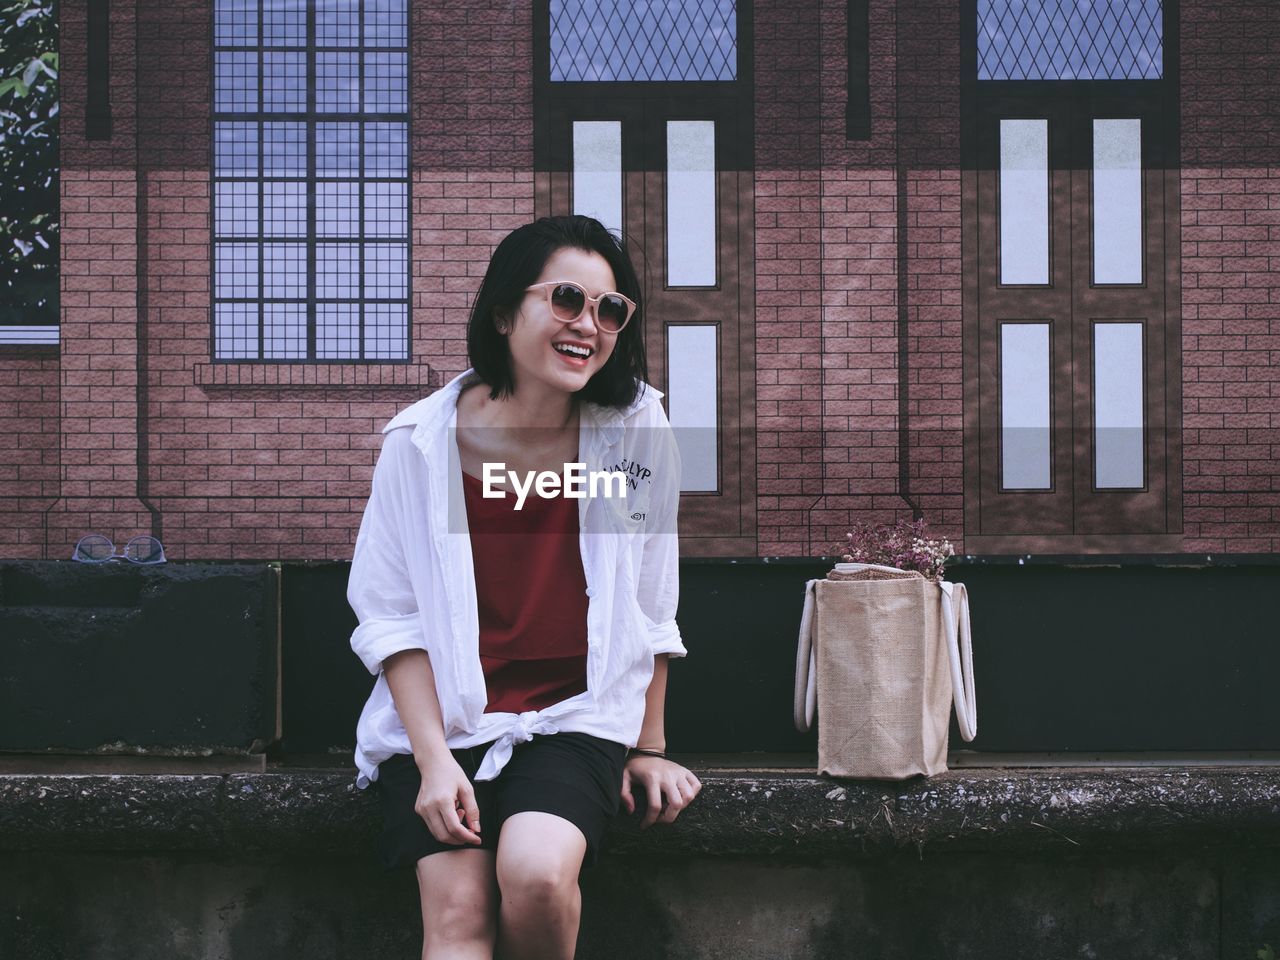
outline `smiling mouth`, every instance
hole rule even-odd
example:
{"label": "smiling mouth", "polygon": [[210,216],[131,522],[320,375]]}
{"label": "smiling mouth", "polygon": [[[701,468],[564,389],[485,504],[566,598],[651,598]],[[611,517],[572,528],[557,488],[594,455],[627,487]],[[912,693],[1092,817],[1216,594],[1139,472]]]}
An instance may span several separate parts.
{"label": "smiling mouth", "polygon": [[566,344],[553,344],[553,348],[559,353],[572,358],[586,360],[595,353],[594,349]]}

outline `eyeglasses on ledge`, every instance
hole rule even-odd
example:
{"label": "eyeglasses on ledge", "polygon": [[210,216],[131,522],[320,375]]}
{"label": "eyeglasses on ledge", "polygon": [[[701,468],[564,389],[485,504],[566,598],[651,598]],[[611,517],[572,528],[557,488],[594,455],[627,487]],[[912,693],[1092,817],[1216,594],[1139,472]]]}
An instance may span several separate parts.
{"label": "eyeglasses on ledge", "polygon": [[103,563],[113,560],[123,560],[137,564],[156,564],[166,562],[162,545],[158,539],[150,536],[140,536],[130,539],[125,545],[123,552],[116,553],[114,544],[108,537],[98,534],[89,534],[80,538],[73,551],[72,559],[79,562],[92,563]]}

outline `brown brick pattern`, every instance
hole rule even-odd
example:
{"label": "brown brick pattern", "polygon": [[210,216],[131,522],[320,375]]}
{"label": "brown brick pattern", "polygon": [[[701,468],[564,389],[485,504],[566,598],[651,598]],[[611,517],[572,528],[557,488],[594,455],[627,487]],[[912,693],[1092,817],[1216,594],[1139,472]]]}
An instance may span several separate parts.
{"label": "brown brick pattern", "polygon": [[[885,522],[913,515],[905,492],[939,533],[961,540],[962,424],[960,353],[959,53],[954,5],[872,3],[870,13],[872,133],[870,141],[849,143],[844,128],[846,62],[845,3],[813,3],[799,16],[793,4],[757,5],[757,157],[756,253],[760,450],[760,554],[809,555],[835,552],[851,520]],[[906,200],[909,460],[909,492],[899,482],[899,194]]]}
{"label": "brown brick pattern", "polygon": [[59,406],[59,365],[55,352],[47,350],[37,352],[26,348],[0,349],[0,556],[44,558],[46,512],[57,504],[59,497],[59,452],[60,429]]}
{"label": "brown brick pattern", "polygon": [[[63,10],[63,342],[58,353],[20,348],[0,351],[1,551],[13,556],[63,556],[80,533],[93,528],[119,539],[157,528],[174,558],[314,559],[349,556],[385,419],[465,367],[465,327],[472,298],[496,240],[534,215],[532,4],[452,0],[412,5],[412,364],[395,366],[214,364],[210,358],[209,0],[145,1],[112,5],[112,140],[84,141],[84,8]],[[960,188],[960,6],[940,0],[871,3],[872,137],[849,143],[844,134],[845,4],[836,0],[754,3],[756,378],[758,554],[813,555],[833,552],[851,521],[909,518],[914,507],[963,551]],[[1185,550],[1214,553],[1276,551],[1280,539],[1280,281],[1274,280],[1280,188],[1273,157],[1277,22],[1263,0],[1181,4],[1181,243]]]}
{"label": "brown brick pattern", "polygon": [[1220,4],[1183,3],[1181,113],[1182,135],[1181,238],[1184,484],[1184,545],[1189,552],[1280,552],[1280,270],[1280,179],[1277,172],[1276,70],[1280,65],[1280,24],[1270,3],[1237,1]]}

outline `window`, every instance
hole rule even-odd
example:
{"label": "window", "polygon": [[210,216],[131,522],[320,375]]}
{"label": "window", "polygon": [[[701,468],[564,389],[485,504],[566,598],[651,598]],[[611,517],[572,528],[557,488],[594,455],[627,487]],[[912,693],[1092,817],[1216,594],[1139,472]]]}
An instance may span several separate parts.
{"label": "window", "polygon": [[978,80],[1154,80],[1163,77],[1163,0],[1093,0],[1087,3],[1069,3],[1053,0],[977,0]]}
{"label": "window", "polygon": [[219,0],[215,3],[213,210],[213,353],[215,360],[300,361],[405,360],[408,356],[408,49],[407,0]]}
{"label": "window", "polygon": [[550,0],[550,81],[731,81],[737,79],[737,13],[735,0],[655,0],[643,4],[616,0]]}

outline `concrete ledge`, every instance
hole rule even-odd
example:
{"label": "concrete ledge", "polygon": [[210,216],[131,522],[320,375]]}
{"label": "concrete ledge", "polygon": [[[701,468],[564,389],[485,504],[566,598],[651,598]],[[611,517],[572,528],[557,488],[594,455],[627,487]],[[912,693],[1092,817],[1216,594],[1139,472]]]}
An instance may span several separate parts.
{"label": "concrete ledge", "polygon": [[[639,831],[636,818],[618,817],[607,836],[607,850],[616,855],[761,856],[804,859],[871,857],[895,852],[1004,851],[1085,851],[1203,846],[1280,847],[1280,767],[976,770],[953,770],[931,779],[905,783],[827,780],[790,771],[708,769],[687,761],[705,785],[698,802],[672,826]],[[369,854],[381,821],[375,795],[355,789],[349,770],[283,768],[256,774],[0,774],[0,851],[43,851],[140,853],[206,851],[234,857],[274,854]]]}

